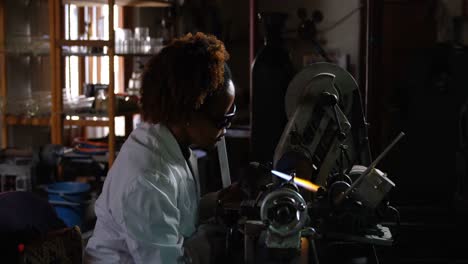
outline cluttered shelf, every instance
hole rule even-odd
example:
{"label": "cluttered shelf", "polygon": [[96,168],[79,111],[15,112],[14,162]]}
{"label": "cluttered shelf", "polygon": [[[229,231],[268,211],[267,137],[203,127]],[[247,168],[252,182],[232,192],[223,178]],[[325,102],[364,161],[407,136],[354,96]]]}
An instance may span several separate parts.
{"label": "cluttered shelf", "polygon": [[24,125],[45,126],[49,126],[51,123],[50,117],[46,116],[42,117],[29,117],[25,115],[18,115],[6,114],[5,117],[6,124],[11,125]]}
{"label": "cluttered shelf", "polygon": [[[63,109],[58,113],[64,120],[64,125],[99,126],[109,126],[108,101],[108,97],[107,93],[108,85],[102,84],[86,85],[88,95],[71,96],[67,88],[63,90]],[[50,91],[34,91],[30,97],[26,98],[15,98],[15,104],[10,104],[5,111],[5,125],[12,125],[52,126],[51,115],[51,104],[52,100]],[[115,117],[124,116],[130,120],[133,116],[139,112],[138,99],[137,95],[121,94],[115,94]]]}
{"label": "cluttered shelf", "polygon": [[15,56],[50,56],[49,45],[50,40],[48,35],[36,36],[11,33],[5,36],[5,43],[0,43],[0,53],[3,54]]}
{"label": "cluttered shelf", "polygon": [[[150,37],[148,28],[136,28],[135,36],[139,36],[136,38],[132,38],[132,32],[128,29],[117,29],[116,34],[115,51],[114,55],[122,57],[137,56],[151,56],[160,52],[160,50],[164,47],[162,38],[154,38]],[[105,43],[111,44],[107,41],[97,41],[75,40],[67,40],[62,42],[62,50],[61,54],[64,56],[77,56],[82,57],[95,56],[99,57],[104,56],[110,56],[108,45],[99,45]]]}
{"label": "cluttered shelf", "polygon": [[[101,127],[102,126],[109,126],[110,122],[107,114],[82,113],[78,113],[76,114],[66,115],[64,121],[64,125],[87,126]],[[114,117],[120,117],[122,116],[131,118],[134,115],[139,113],[138,109],[133,111],[117,112]]]}
{"label": "cluttered shelf", "polygon": [[[74,114],[72,115],[66,115],[64,121],[64,125],[87,126],[101,127],[102,126],[110,126],[109,118],[100,115],[90,114]],[[6,114],[5,117],[5,121],[7,125],[21,125],[44,126],[51,126],[51,121],[49,116],[37,117],[30,117],[23,115],[18,115]],[[138,110],[133,112],[118,113],[114,116],[118,117],[121,116],[131,116],[138,113]]]}

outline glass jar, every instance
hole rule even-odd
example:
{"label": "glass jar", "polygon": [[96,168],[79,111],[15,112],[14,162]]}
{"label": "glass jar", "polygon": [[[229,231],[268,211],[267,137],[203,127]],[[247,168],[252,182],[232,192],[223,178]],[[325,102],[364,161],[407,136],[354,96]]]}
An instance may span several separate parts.
{"label": "glass jar", "polygon": [[26,112],[25,113],[27,117],[33,117],[38,115],[39,109],[39,105],[37,101],[35,99],[31,98],[25,101],[25,108]]}
{"label": "glass jar", "polygon": [[107,110],[107,95],[106,90],[102,89],[99,89],[95,98],[95,111],[98,113],[105,113]]}

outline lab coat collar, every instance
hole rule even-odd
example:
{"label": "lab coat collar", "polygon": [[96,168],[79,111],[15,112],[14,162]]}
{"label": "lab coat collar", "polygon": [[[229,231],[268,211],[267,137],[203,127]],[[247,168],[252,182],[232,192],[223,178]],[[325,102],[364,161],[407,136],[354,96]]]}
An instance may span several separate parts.
{"label": "lab coat collar", "polygon": [[161,124],[154,124],[156,125],[152,125],[156,136],[157,136],[159,143],[166,149],[170,156],[178,161],[183,162],[181,161],[186,161],[178,143],[176,139],[172,133],[165,125]]}
{"label": "lab coat collar", "polygon": [[186,165],[187,173],[191,174],[196,185],[197,196],[200,197],[200,187],[198,171],[198,164],[196,157],[192,152],[190,148],[188,150],[190,154],[189,159],[185,159],[180,146],[172,133],[165,125],[161,124],[155,124],[153,125],[145,123],[144,125],[151,126],[155,134],[158,138],[158,140],[163,146],[167,151],[170,156],[176,160]]}

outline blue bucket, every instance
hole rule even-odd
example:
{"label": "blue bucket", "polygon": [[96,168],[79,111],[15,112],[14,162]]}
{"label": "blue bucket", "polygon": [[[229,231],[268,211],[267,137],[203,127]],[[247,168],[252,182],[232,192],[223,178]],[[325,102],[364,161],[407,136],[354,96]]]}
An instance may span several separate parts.
{"label": "blue bucket", "polygon": [[76,226],[76,225],[81,227],[85,209],[88,204],[87,197],[90,189],[90,185],[86,183],[72,182],[56,182],[58,183],[49,184],[47,188],[49,203],[53,205],[57,214],[59,218],[63,220],[68,227]]}

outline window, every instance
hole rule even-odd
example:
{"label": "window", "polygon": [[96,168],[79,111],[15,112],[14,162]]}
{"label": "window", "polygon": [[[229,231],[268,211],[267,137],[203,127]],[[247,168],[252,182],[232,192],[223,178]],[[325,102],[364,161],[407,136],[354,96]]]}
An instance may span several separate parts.
{"label": "window", "polygon": [[[109,33],[109,26],[108,19],[109,11],[107,5],[97,6],[81,7],[71,4],[65,4],[65,38],[73,40],[82,39],[80,40],[108,39]],[[109,56],[72,56],[65,57],[65,87],[64,92],[71,97],[77,97],[83,93],[83,83],[104,84],[109,84]],[[124,92],[124,63],[123,58],[115,56],[114,59],[114,93],[120,93]],[[85,136],[90,138],[97,137],[103,137],[107,135],[109,130],[108,127],[88,127],[83,131]],[[125,117],[115,117],[115,132],[117,136],[125,136]],[[113,29],[118,28],[123,26],[122,7],[114,6],[114,18]],[[86,49],[86,47],[76,47],[75,49]]]}

